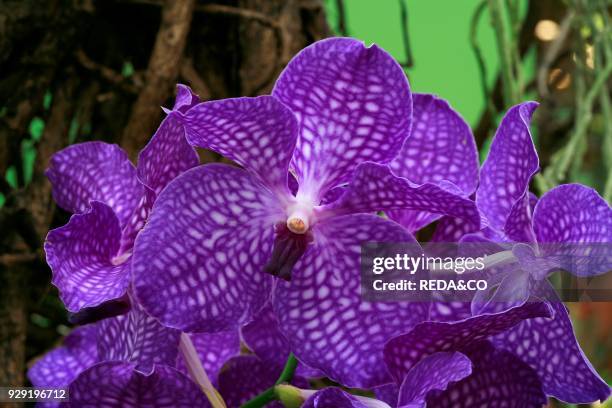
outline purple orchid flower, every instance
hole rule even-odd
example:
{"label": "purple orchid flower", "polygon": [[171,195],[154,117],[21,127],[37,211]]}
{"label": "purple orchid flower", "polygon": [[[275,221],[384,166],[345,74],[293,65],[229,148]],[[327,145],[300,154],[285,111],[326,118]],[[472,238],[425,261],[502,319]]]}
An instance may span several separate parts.
{"label": "purple orchid flower", "polygon": [[[411,135],[405,142],[399,153],[389,165],[395,174],[416,183],[433,183],[467,197],[474,192],[478,184],[478,153],[474,137],[468,123],[444,100],[433,95],[423,94],[413,94],[413,122]],[[388,216],[412,232],[419,230],[442,216],[428,211],[392,210],[387,212]],[[459,222],[465,223],[465,219]]]}
{"label": "purple orchid flower", "polygon": [[[74,329],[66,338],[62,346],[48,353],[35,363],[27,373],[34,386],[40,387],[69,387],[70,403],[76,406],[92,404],[103,399],[117,406],[141,406],[146,403],[155,406],[209,406],[208,400],[200,388],[191,380],[183,355],[179,353],[179,331],[163,327],[154,319],[144,313],[137,303],[133,302],[131,310],[126,314]],[[190,336],[197,350],[204,368],[216,386],[221,365],[240,352],[238,331],[209,334],[194,334]]]}
{"label": "purple orchid flower", "polygon": [[546,402],[546,396],[536,371],[511,352],[496,348],[491,342],[492,337],[508,330],[524,321],[529,321],[536,318],[550,318],[552,311],[546,303],[533,302],[495,314],[485,314],[454,322],[425,322],[418,325],[410,332],[391,339],[385,346],[385,361],[395,383],[382,387],[376,393],[393,407],[448,407],[499,406],[542,407]]}
{"label": "purple orchid flower", "polygon": [[175,107],[168,114],[149,143],[140,153],[137,169],[131,164],[126,154],[118,146],[99,142],[89,142],[72,145],[52,156],[46,175],[52,183],[54,200],[64,209],[74,213],[67,225],[49,232],[45,244],[46,259],[53,273],[52,283],[58,287],[61,299],[71,313],[81,312],[72,318],[77,323],[92,321],[125,312],[129,306],[126,293],[130,280],[132,246],[136,235],[144,225],[155,198],[170,180],[185,170],[198,164],[197,154],[186,142],[183,129],[176,117],[200,101],[187,86],[179,86]]}
{"label": "purple orchid flower", "polygon": [[[274,385],[282,371],[282,367],[277,366],[268,361],[262,359],[255,355],[241,355],[232,358],[226,362],[219,374],[219,391],[228,407],[238,407],[260,394]],[[308,380],[298,375],[294,375],[290,382],[295,386],[304,388],[308,387]],[[264,406],[272,408],[281,408],[285,406],[279,401],[273,401]]]}
{"label": "purple orchid flower", "polygon": [[319,391],[307,390],[300,390],[300,396],[307,398],[301,408],[387,408],[390,406],[382,401],[371,398],[352,395],[336,387],[327,387]]}
{"label": "purple orchid flower", "polygon": [[[253,320],[241,328],[240,332],[243,343],[258,357],[263,361],[272,366],[281,370],[290,354],[290,346],[288,341],[279,328],[278,321],[271,304],[267,304],[254,318]],[[307,366],[303,363],[299,362],[296,371],[296,375],[306,378],[311,378],[324,377],[323,373]]]}
{"label": "purple orchid flower", "polygon": [[[494,248],[508,255],[511,264],[495,268],[489,278],[491,286],[497,285],[497,289],[489,299],[485,293],[477,293],[469,310],[469,304],[433,304],[430,320],[450,320],[464,318],[468,315],[488,312],[522,304],[534,296],[548,300],[554,311],[554,319],[530,319],[492,339],[496,348],[512,352],[536,371],[541,379],[545,393],[570,403],[584,403],[609,398],[609,387],[596,373],[577,343],[567,309],[557,297],[547,278],[552,270],[563,268],[579,276],[590,276],[611,269],[606,257],[592,252],[588,258],[575,249],[607,251],[605,246],[595,246],[612,242],[612,209],[594,190],[577,184],[561,185],[544,194],[539,200],[528,191],[529,183],[539,168],[538,159],[529,130],[529,122],[537,104],[528,102],[512,107],[503,119],[493,141],[489,155],[480,172],[480,184],[476,193],[476,201],[483,218],[484,229],[475,233],[473,228],[458,220],[446,217],[441,220],[433,240],[452,242],[476,242],[482,248]],[[579,264],[563,262],[567,258],[584,260]]]}
{"label": "purple orchid flower", "polygon": [[[431,392],[446,390],[453,383],[463,379],[472,373],[472,363],[466,355],[458,352],[437,352],[422,359],[409,371],[399,388],[395,385],[388,385],[377,387],[376,394],[381,399],[376,399],[352,395],[338,388],[330,387],[317,391],[299,390],[300,396],[308,398],[302,407],[317,408],[387,408],[395,407],[406,408],[425,408],[425,397]],[[439,406],[452,406],[448,404]],[[427,406],[437,406],[429,404]]]}
{"label": "purple orchid flower", "polygon": [[[393,174],[388,165],[410,132],[412,111],[411,94],[403,70],[387,53],[375,46],[368,48],[353,39],[337,38],[318,42],[299,53],[282,73],[271,96],[232,99],[199,104],[180,116],[191,144],[219,152],[244,168],[215,164],[194,168],[171,182],[157,200],[149,222],[136,240],[134,254],[135,294],[147,311],[166,325],[186,331],[215,332],[250,322],[269,299],[274,285],[273,305],[280,328],[299,360],[347,386],[369,386],[386,381],[387,375],[382,365],[382,345],[392,335],[407,330],[427,316],[426,304],[403,305],[361,302],[359,286],[360,244],[367,241],[414,242],[413,238],[397,224],[374,215],[375,211],[398,209],[427,210],[466,219],[468,223],[480,223],[473,201],[430,182],[418,185]],[[289,190],[288,173],[296,175],[297,187],[295,195]],[[274,274],[290,281],[272,279]]]}
{"label": "purple orchid flower", "polygon": [[86,325],[73,329],[63,340],[63,344],[52,350],[35,362],[33,366],[29,369],[27,374],[32,384],[36,387],[54,387],[59,388],[66,387],[84,370],[98,361],[98,357],[97,344],[95,340],[97,336],[97,329],[96,325]]}

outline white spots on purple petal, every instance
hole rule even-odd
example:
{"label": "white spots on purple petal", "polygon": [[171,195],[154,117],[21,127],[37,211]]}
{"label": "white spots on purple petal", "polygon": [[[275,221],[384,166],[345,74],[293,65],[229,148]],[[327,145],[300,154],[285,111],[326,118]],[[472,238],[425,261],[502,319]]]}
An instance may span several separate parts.
{"label": "white spots on purple petal", "polygon": [[82,371],[95,363],[98,358],[96,343],[96,339],[97,329],[96,325],[87,325],[73,329],[65,338],[62,345],[45,354],[42,358],[38,359],[28,371],[28,377],[35,387],[43,388],[54,387],[58,388],[68,386],[71,381]]}
{"label": "white spots on purple petal", "polygon": [[[137,296],[148,312],[168,325],[190,331],[218,330],[232,327],[250,319],[251,314],[259,308],[267,298],[272,277],[262,272],[271,252],[274,235],[274,225],[284,219],[284,213],[273,195],[259,182],[243,170],[225,165],[207,165],[189,171],[170,183],[158,199],[152,217],[136,241],[134,257],[140,259],[134,269]],[[178,268],[178,278],[167,269],[172,265]],[[191,193],[195,188],[199,193],[195,201]],[[167,220],[172,213],[173,223]],[[160,296],[168,300],[160,303]],[[195,212],[193,202],[197,203]]]}
{"label": "white spots on purple petal", "polygon": [[[301,184],[314,184],[316,189],[321,189],[321,196],[330,188],[346,180],[355,165],[364,160],[387,162],[396,154],[396,146],[401,144],[408,134],[411,114],[411,101],[409,88],[402,70],[390,56],[378,48],[366,48],[358,41],[347,39],[333,39],[319,42],[303,51],[291,61],[277,82],[273,94],[294,111],[301,125],[301,131],[293,161]],[[362,147],[347,148],[353,140],[361,140]]]}
{"label": "white spots on purple petal", "polygon": [[163,327],[156,320],[145,313],[137,303],[132,303],[132,309],[127,314],[104,320],[99,323],[97,348],[101,360],[118,360],[136,363],[136,369],[146,374],[150,373],[154,364],[164,364],[173,366],[176,360],[178,349],[179,331]]}
{"label": "white spots on purple petal", "polygon": [[401,228],[378,217],[367,215],[356,215],[334,218],[319,224],[315,228],[315,245],[310,247],[294,269],[291,283],[279,282],[275,296],[275,305],[281,330],[291,343],[292,349],[300,360],[323,371],[332,378],[352,386],[367,386],[388,380],[382,366],[382,345],[393,334],[406,330],[418,321],[425,318],[427,308],[425,304],[407,305],[370,303],[361,301],[359,282],[353,274],[359,271],[360,253],[360,242],[365,241],[405,241],[411,239]]}
{"label": "white spots on purple petal", "polygon": [[297,126],[296,119],[288,109],[271,96],[263,96],[255,98],[235,98],[202,103],[189,110],[184,119],[188,140],[195,146],[214,150],[243,166],[250,171],[274,191],[282,195],[287,194],[287,174],[297,135]]}
{"label": "white spots on purple petal", "polygon": [[53,274],[52,283],[60,290],[60,296],[69,311],[75,312],[85,307],[97,306],[105,301],[117,298],[124,294],[128,284],[130,263],[126,260],[118,265],[112,263],[119,250],[121,232],[118,220],[111,208],[104,204],[94,201],[89,212],[73,215],[68,224],[49,232],[45,245],[46,258]]}
{"label": "white spots on purple petal", "polygon": [[532,367],[539,375],[546,393],[562,400],[574,403],[586,403],[600,399],[605,400],[610,392],[608,386],[595,372],[577,343],[566,308],[561,302],[555,302],[551,304],[554,309],[554,318],[550,319],[542,318],[529,319],[506,332],[494,337],[494,344],[515,354]]}
{"label": "white spots on purple petal", "polygon": [[[502,230],[513,206],[518,199],[527,191],[530,179],[538,170],[539,162],[529,129],[529,122],[537,104],[532,102],[527,102],[513,107],[506,113],[494,137],[488,157],[481,169],[481,179],[476,199],[479,207],[494,228]],[[512,183],[513,185],[512,192],[508,186]]]}
{"label": "white spots on purple petal", "polygon": [[427,322],[419,324],[410,332],[390,340],[385,347],[384,356],[390,373],[396,381],[400,381],[415,364],[422,358],[437,352],[450,350],[464,352],[472,347],[477,343],[492,336],[503,332],[527,319],[542,316],[550,316],[550,311],[544,303],[527,303],[524,305],[496,315],[481,315],[450,323],[436,322]]}
{"label": "white spots on purple petal", "polygon": [[136,176],[136,170],[129,160],[125,152],[116,145],[99,142],[87,142],[70,146],[53,155],[46,173],[52,185],[54,200],[65,210],[75,213],[82,213],[88,210],[92,200],[103,202],[113,208],[120,222],[121,226],[125,225],[142,196],[144,191]]}
{"label": "white spots on purple petal", "polygon": [[194,149],[187,142],[185,135],[185,131],[176,114],[170,113],[162,122],[151,140],[138,156],[138,175],[144,184],[153,190],[158,195],[168,182],[186,170],[197,165],[199,161],[198,157]]}
{"label": "white spots on purple petal", "polygon": [[324,207],[324,211],[329,210],[335,213],[350,213],[401,210],[410,210],[425,211],[437,214],[449,214],[462,219],[475,226],[479,225],[480,218],[475,205],[471,200],[467,199],[456,193],[458,187],[445,184],[443,188],[430,183],[419,185],[414,185],[404,178],[398,177],[392,174],[389,166],[370,163],[362,163],[356,170],[349,187],[341,198]]}
{"label": "white spots on purple petal", "polygon": [[145,375],[135,370],[130,363],[113,361],[101,363],[93,366],[81,373],[77,379],[70,385],[70,403],[79,406],[98,406],[102,400],[107,406],[135,407],[140,406],[153,406],[161,408],[169,408],[179,406],[208,406],[208,401],[197,385],[182,373],[171,367],[158,364],[150,375]]}

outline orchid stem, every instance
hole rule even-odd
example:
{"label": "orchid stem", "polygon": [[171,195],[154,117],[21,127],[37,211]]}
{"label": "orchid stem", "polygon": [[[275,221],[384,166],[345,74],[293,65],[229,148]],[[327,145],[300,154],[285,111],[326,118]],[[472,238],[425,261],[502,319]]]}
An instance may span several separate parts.
{"label": "orchid stem", "polygon": [[294,355],[291,352],[288,357],[282,372],[281,373],[274,386],[267,389],[241,406],[241,408],[260,408],[264,406],[268,403],[277,399],[275,388],[275,386],[291,381],[297,367],[298,361]]}
{"label": "orchid stem", "polygon": [[291,352],[288,357],[283,370],[281,374],[275,384],[277,385],[291,381],[297,367],[298,361],[294,355]]}
{"label": "orchid stem", "polygon": [[184,333],[181,333],[179,345],[179,348],[183,356],[189,373],[192,379],[197,383],[208,399],[213,408],[227,408],[226,404],[221,396],[213,386],[202,364],[195,348],[188,334]]}

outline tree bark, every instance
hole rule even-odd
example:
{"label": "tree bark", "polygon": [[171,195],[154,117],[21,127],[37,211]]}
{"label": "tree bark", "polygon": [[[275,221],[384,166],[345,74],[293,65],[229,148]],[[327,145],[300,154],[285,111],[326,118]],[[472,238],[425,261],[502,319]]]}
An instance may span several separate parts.
{"label": "tree bark", "polygon": [[162,111],[160,107],[170,95],[178,75],[181,61],[191,23],[195,0],[167,0],[163,8],[161,25],[158,32],[145,77],[145,85],[133,106],[129,120],[124,132],[121,143],[132,159],[136,158],[138,152],[152,135],[160,120]]}

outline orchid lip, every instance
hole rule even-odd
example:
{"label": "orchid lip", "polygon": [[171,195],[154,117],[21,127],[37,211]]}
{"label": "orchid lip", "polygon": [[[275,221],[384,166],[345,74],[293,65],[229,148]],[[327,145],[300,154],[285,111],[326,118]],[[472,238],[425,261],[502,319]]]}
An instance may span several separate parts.
{"label": "orchid lip", "polygon": [[288,226],[281,222],[275,226],[275,238],[273,250],[270,258],[264,269],[268,273],[290,282],[291,278],[291,273],[296,263],[298,262],[314,239],[311,232],[307,230],[303,233],[294,233]]}

